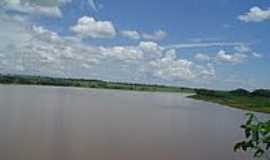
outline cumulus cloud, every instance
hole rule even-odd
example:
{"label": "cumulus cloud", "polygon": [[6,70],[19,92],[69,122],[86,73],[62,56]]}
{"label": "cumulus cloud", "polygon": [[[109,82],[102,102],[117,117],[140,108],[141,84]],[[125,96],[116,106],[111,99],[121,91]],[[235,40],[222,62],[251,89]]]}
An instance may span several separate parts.
{"label": "cumulus cloud", "polygon": [[89,77],[93,78],[118,81],[123,79],[129,81],[141,82],[146,76],[149,84],[151,77],[155,77],[154,81],[156,82],[164,80],[172,82],[183,80],[188,80],[192,81],[197,79],[213,77],[214,73],[214,69],[208,66],[198,65],[193,62],[186,59],[177,58],[175,50],[167,50],[155,42],[149,41],[144,41],[140,42],[136,45],[128,46],[114,46],[110,47],[98,46],[88,44],[84,44],[79,40],[73,37],[63,37],[41,26],[33,26],[30,28],[26,24],[17,25],[19,22],[9,19],[9,23],[0,19],[0,29],[9,28],[9,30],[5,29],[6,32],[1,32],[0,37],[5,43],[0,44],[0,58],[1,56],[0,69],[1,73],[14,73],[37,74],[54,76],[73,77]]}
{"label": "cumulus cloud", "polygon": [[116,31],[114,25],[109,21],[98,21],[94,18],[85,16],[80,18],[75,26],[73,26],[70,28],[73,32],[82,37],[101,38],[110,38],[115,36],[116,35]]}
{"label": "cumulus cloud", "polygon": [[148,65],[147,64],[147,69],[152,72],[153,76],[166,80],[172,80],[176,81],[187,80],[191,80],[210,78],[215,76],[215,71],[213,67],[214,66],[202,66],[194,64],[193,62],[186,59],[181,59],[176,57],[176,51],[172,49],[164,53],[166,54],[162,57],[162,58],[150,61]]}
{"label": "cumulus cloud", "polygon": [[221,50],[217,53],[216,58],[219,62],[229,63],[236,64],[244,62],[248,57],[246,54],[242,53],[236,53],[230,54],[225,52],[227,51]]}
{"label": "cumulus cloud", "polygon": [[141,74],[149,74],[153,76],[162,80],[170,81],[185,80],[207,79],[215,77],[215,70],[213,66],[209,64],[205,65],[198,65],[193,62],[186,59],[177,58],[176,54],[176,50],[173,49],[167,50],[156,43],[151,41],[144,41],[135,46],[117,46],[109,48],[101,47],[101,54],[112,59],[113,59],[129,63],[132,62],[137,62],[140,67],[136,69],[146,71]]}
{"label": "cumulus cloud", "polygon": [[[166,46],[162,46],[158,43],[167,36],[166,32],[160,30],[151,34],[130,30],[120,32],[121,36],[136,40],[136,44],[132,45],[125,45],[121,44],[109,46],[94,45],[89,42],[83,41],[82,38],[106,38],[113,37],[117,34],[113,23],[109,21],[99,21],[92,17],[81,17],[76,24],[69,29],[76,34],[67,38],[56,33],[41,26],[32,25],[30,17],[28,23],[24,19],[16,14],[6,16],[0,15],[0,73],[17,73],[47,75],[65,77],[76,77],[121,81],[152,83],[167,82],[173,84],[184,81],[189,83],[198,82],[207,79],[211,79],[216,77],[215,65],[218,63],[238,64],[244,62],[248,57],[252,56],[258,58],[263,56],[255,52],[245,44],[240,42],[223,42],[201,43],[179,44]],[[59,8],[60,4],[71,2],[71,0],[59,0],[57,4],[44,2],[48,0],[22,0],[6,0],[2,0],[0,6],[6,10],[10,10],[27,14],[60,17],[62,13]],[[226,51],[222,50],[214,54],[199,53],[193,56],[196,60],[184,58],[181,54],[177,54],[177,49],[188,48],[209,48],[207,47],[226,48],[235,49]],[[52,9],[58,10],[57,12],[50,10]],[[57,1],[50,0],[52,3]]]}
{"label": "cumulus cloud", "polygon": [[28,33],[24,32],[24,28],[23,30],[21,26],[22,25],[20,21],[17,21],[17,19],[10,18],[10,16],[2,15],[0,13],[0,39],[1,43],[0,44],[0,48],[2,49],[7,46],[12,46],[13,44],[20,45],[24,42],[29,40],[32,38]]}
{"label": "cumulus cloud", "polygon": [[[2,26],[6,32],[0,32],[0,40],[5,42],[0,45],[1,62],[0,63],[0,71],[3,73],[13,73],[36,74],[48,75],[61,76],[76,76],[76,71],[81,71],[86,67],[94,66],[99,63],[101,58],[99,49],[94,47],[84,45],[67,37],[61,37],[56,33],[39,26],[34,26],[30,28],[27,24],[22,24],[9,18],[4,21],[0,17],[0,30],[3,30]],[[6,29],[7,26],[10,29]]]}
{"label": "cumulus cloud", "polygon": [[160,45],[155,42],[149,41],[142,41],[144,42],[140,42],[139,47],[144,53],[145,60],[146,59],[151,59],[160,58],[162,55],[164,48],[160,46]]}
{"label": "cumulus cloud", "polygon": [[122,36],[129,38],[129,39],[138,40],[142,37],[141,36],[137,31],[129,30],[125,30],[121,32]]}
{"label": "cumulus cloud", "polygon": [[107,56],[107,57],[122,61],[128,62],[136,60],[142,60],[144,55],[144,53],[142,51],[135,47],[129,46],[115,46],[110,48],[100,47],[102,55]]}
{"label": "cumulus cloud", "polygon": [[152,34],[146,33],[142,33],[142,38],[146,40],[153,41],[160,41],[167,37],[167,33],[165,31],[159,30],[157,31],[156,31]]}
{"label": "cumulus cloud", "polygon": [[266,9],[264,10],[259,7],[255,6],[253,7],[248,11],[250,12],[248,12],[243,15],[238,16],[238,19],[244,22],[261,22],[266,20],[270,20],[270,9]]}
{"label": "cumulus cloud", "polygon": [[195,54],[194,58],[199,61],[210,61],[211,59],[211,57],[205,54],[200,53],[196,53],[198,54]]}
{"label": "cumulus cloud", "polygon": [[189,61],[184,59],[180,59],[176,60],[176,57],[174,51],[170,51],[172,52],[166,54],[165,56],[160,59],[155,60],[150,62],[149,65],[150,69],[153,73],[154,76],[164,79],[168,80],[172,79],[173,80],[190,80],[194,78],[196,76],[193,74],[192,67],[193,63]]}
{"label": "cumulus cloud", "polygon": [[162,40],[167,37],[167,33],[164,31],[160,30],[156,31],[153,33],[149,33],[139,32],[135,30],[125,30],[121,32],[121,34],[124,38],[125,37],[135,40],[139,40],[140,39],[146,41],[151,41],[158,42]]}
{"label": "cumulus cloud", "polygon": [[[79,37],[75,36],[69,37],[61,36],[56,33],[41,26],[37,26],[23,21],[19,21],[13,17],[0,15],[0,42],[0,55],[1,59],[0,64],[0,73],[14,73],[33,74],[54,76],[67,77],[75,77],[92,78],[116,81],[122,80],[135,82],[156,83],[164,81],[171,82],[184,81],[194,81],[202,79],[211,78],[215,76],[215,70],[213,66],[209,64],[197,64],[185,58],[177,57],[175,49],[168,49],[159,45],[156,41],[141,41],[134,45],[115,45],[110,47],[97,45],[85,44]],[[90,37],[104,37],[103,31],[93,29],[87,30],[91,33]],[[94,21],[95,24],[100,21]],[[106,31],[105,35],[109,35]]]}
{"label": "cumulus cloud", "polygon": [[37,1],[29,0],[5,0],[1,2],[0,1],[0,6],[1,6],[6,10],[15,11],[21,13],[27,14],[35,16],[37,15],[44,16],[57,17],[61,17],[62,15],[62,13],[58,5],[61,3],[65,3],[67,1],[47,0],[35,0]]}
{"label": "cumulus cloud", "polygon": [[207,53],[209,54],[206,54],[198,53],[194,55],[194,59],[199,60],[197,61],[208,62],[224,63],[233,64],[239,64],[245,62],[245,60],[246,60],[252,56],[256,58],[261,58],[262,56],[262,55],[257,53],[252,50],[248,45],[242,44],[243,45],[236,46],[232,48],[233,49],[228,52],[222,49],[217,52],[215,56],[209,56],[214,54]]}

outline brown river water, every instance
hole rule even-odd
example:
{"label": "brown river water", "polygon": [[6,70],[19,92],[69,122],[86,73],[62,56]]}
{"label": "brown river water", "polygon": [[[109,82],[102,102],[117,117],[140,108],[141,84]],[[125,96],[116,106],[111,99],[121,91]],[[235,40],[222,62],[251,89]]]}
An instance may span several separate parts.
{"label": "brown river water", "polygon": [[[0,160],[247,160],[251,159],[247,154],[241,153],[233,153],[232,148],[234,143],[242,138],[242,133],[239,127],[244,120],[244,111],[206,102],[198,101],[187,98],[184,95],[172,93],[156,93],[90,89],[51,87],[25,86],[8,86],[0,85]],[[270,118],[270,115],[260,114],[263,117]]]}

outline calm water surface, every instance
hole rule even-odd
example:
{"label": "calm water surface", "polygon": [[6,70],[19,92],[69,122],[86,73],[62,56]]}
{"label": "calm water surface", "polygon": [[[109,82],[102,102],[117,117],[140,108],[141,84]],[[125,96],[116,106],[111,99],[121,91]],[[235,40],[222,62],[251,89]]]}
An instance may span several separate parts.
{"label": "calm water surface", "polygon": [[[239,110],[205,102],[197,101],[186,98],[182,95],[169,93],[150,93],[104,90],[49,87],[25,86],[0,86],[0,159],[3,160],[244,160],[249,159],[247,155],[239,153],[233,153],[232,148],[234,142],[242,138],[242,134],[239,127],[244,118],[244,112]],[[261,116],[270,118],[269,114]]]}

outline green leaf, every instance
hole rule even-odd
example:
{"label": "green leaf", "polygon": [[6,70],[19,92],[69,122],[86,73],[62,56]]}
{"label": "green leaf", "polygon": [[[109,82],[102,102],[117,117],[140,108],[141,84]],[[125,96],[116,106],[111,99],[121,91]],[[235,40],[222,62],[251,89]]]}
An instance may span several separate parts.
{"label": "green leaf", "polygon": [[250,129],[246,129],[245,132],[246,139],[247,137],[248,139],[251,135],[251,130]]}
{"label": "green leaf", "polygon": [[267,122],[259,121],[254,114],[250,113],[247,114],[248,117],[246,123],[243,125],[241,125],[242,130],[243,129],[246,139],[241,142],[238,142],[234,147],[234,151],[242,150],[245,151],[251,151],[254,153],[254,157],[259,158],[263,156],[264,156],[265,152],[269,150],[270,148],[270,120],[266,121]]}
{"label": "green leaf", "polygon": [[246,121],[246,125],[247,125],[251,124],[254,118],[254,114],[252,113],[247,113],[246,115],[248,116],[248,120]]}
{"label": "green leaf", "polygon": [[241,148],[244,143],[245,142],[240,142],[236,143],[233,150],[235,151],[233,152],[235,152],[241,149]]}
{"label": "green leaf", "polygon": [[262,157],[263,153],[264,155],[264,150],[263,150],[259,148],[255,153],[254,156],[255,157],[259,158]]}
{"label": "green leaf", "polygon": [[266,146],[266,150],[269,150],[270,148],[270,143],[267,143]]}

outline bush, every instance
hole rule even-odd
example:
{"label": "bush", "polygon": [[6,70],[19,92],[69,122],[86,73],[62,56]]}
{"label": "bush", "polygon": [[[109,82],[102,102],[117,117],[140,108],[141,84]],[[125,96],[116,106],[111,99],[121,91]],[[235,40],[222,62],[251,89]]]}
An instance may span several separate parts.
{"label": "bush", "polygon": [[270,97],[270,90],[260,89],[258,90],[256,90],[251,93],[253,96],[259,96]]}
{"label": "bush", "polygon": [[250,95],[250,92],[244,89],[238,88],[240,89],[237,89],[229,92],[232,94],[242,96],[246,96]]}
{"label": "bush", "polygon": [[247,113],[248,118],[245,124],[240,127],[244,130],[246,139],[242,141],[237,143],[234,147],[234,151],[242,150],[243,151],[247,151],[249,150],[254,152],[254,157],[256,158],[260,158],[264,157],[268,159],[270,158],[267,152],[270,148],[270,120],[266,121],[267,122],[262,122],[257,119],[254,114],[250,113]]}

